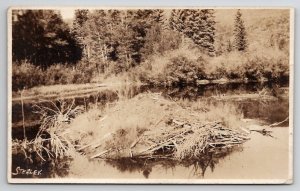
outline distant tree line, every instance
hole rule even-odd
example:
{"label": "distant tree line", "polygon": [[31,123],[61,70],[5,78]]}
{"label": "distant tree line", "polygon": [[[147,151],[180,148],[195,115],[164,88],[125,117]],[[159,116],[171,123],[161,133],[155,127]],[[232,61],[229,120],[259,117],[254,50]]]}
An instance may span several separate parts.
{"label": "distant tree line", "polygon": [[105,68],[105,64],[113,61],[116,66],[117,70],[122,71],[139,64],[141,62],[149,55],[153,53],[156,48],[153,48],[163,39],[161,39],[165,23],[163,11],[158,9],[154,9],[150,10],[129,10],[125,11],[115,10],[99,10],[92,12],[85,10],[75,10],[75,18],[73,24],[73,31],[83,50],[83,54],[86,61],[97,64],[97,67],[102,73]]}
{"label": "distant tree line", "polygon": [[[75,63],[82,60],[88,64],[94,64],[100,74],[110,65],[114,65],[114,72],[121,72],[137,65],[143,61],[150,55],[155,53],[160,54],[168,50],[177,49],[184,38],[189,38],[205,53],[211,56],[215,56],[216,49],[215,47],[216,23],[213,9],[177,9],[171,10],[167,15],[166,11],[160,9],[116,10],[100,10],[92,11],[80,9],[75,11],[75,16],[71,28],[63,21],[59,11],[49,10],[30,10],[14,11],[13,15],[12,32],[12,49],[14,61],[26,61],[44,68],[56,63]],[[235,49],[239,51],[245,51],[247,47],[246,31],[240,10],[236,14],[234,31],[235,39],[234,45],[228,44],[228,50]]]}

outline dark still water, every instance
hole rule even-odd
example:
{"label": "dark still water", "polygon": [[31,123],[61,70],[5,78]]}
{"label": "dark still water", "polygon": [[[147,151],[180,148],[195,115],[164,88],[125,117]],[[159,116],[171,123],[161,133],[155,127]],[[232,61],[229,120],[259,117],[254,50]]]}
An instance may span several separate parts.
{"label": "dark still water", "polygon": [[[87,110],[96,104],[100,106],[106,103],[116,101],[119,96],[130,98],[140,93],[150,92],[157,93],[161,93],[165,98],[174,100],[175,101],[181,99],[188,100],[192,102],[204,100],[208,100],[216,102],[230,102],[235,104],[240,109],[244,116],[244,118],[255,119],[260,121],[266,124],[270,124],[282,121],[288,117],[289,108],[288,93],[288,84],[268,84],[254,83],[240,84],[237,83],[233,84],[218,84],[202,85],[198,87],[172,88],[141,86],[136,86],[120,88],[116,90],[107,90],[93,93],[86,95],[79,95],[72,98],[68,98],[67,101],[72,102],[73,98],[75,101],[75,106],[81,106]],[[40,114],[36,113],[36,109],[35,105],[41,105],[55,109],[54,103],[57,107],[61,107],[59,101],[55,100],[27,100],[23,105],[24,111],[24,121],[28,131],[34,131],[39,125]],[[12,102],[12,124],[16,138],[22,138],[17,135],[19,130],[23,131],[21,127],[23,126],[22,106],[20,101]],[[289,121],[286,121],[282,126],[287,126]]]}
{"label": "dark still water", "polygon": [[[243,114],[244,118],[255,119],[260,121],[265,124],[271,124],[285,120],[289,115],[289,91],[288,84],[277,84],[267,83],[263,84],[259,83],[248,83],[244,84],[235,83],[231,84],[215,84],[203,85],[196,88],[195,87],[173,88],[166,89],[158,88],[150,88],[150,92],[162,93],[163,97],[175,100],[183,99],[192,101],[199,101],[208,100],[214,102],[231,102],[239,108]],[[288,126],[288,121],[282,124],[284,126]]]}

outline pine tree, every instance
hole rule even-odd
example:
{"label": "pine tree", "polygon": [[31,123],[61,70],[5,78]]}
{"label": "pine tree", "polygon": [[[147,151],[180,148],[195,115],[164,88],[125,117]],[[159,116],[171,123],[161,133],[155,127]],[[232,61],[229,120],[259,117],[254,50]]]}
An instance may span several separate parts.
{"label": "pine tree", "polygon": [[246,51],[247,47],[246,30],[244,25],[244,21],[243,21],[241,12],[239,9],[236,14],[234,28],[234,36],[235,40],[234,44],[234,48],[239,51]]}
{"label": "pine tree", "polygon": [[214,10],[210,9],[205,9],[201,10],[194,10],[193,13],[193,36],[192,38],[195,43],[206,50],[206,52],[207,50],[209,55],[214,56],[215,52],[214,42],[215,40],[215,27]]}
{"label": "pine tree", "polygon": [[75,19],[73,23],[73,27],[76,28],[83,27],[85,22],[87,21],[88,17],[88,15],[89,11],[84,9],[80,10],[82,9],[77,9],[79,10],[75,10]]}
{"label": "pine tree", "polygon": [[88,19],[89,10],[83,10],[77,9],[79,10],[75,10],[75,18],[73,22],[72,31],[72,32],[81,46],[81,47],[83,51],[83,56],[89,57],[88,51],[88,47],[86,43],[87,33],[85,26],[86,23]]}
{"label": "pine tree", "polygon": [[205,9],[201,10],[197,9],[183,9],[181,10],[172,10],[169,22],[171,29],[179,31],[187,37],[193,40],[193,42],[210,55],[212,56],[215,55],[214,38],[215,40],[215,27],[214,10],[210,9]]}
{"label": "pine tree", "polygon": [[187,11],[183,9],[173,9],[171,13],[171,15],[169,21],[170,28],[179,32],[184,33],[185,25],[185,18],[186,20]]}
{"label": "pine tree", "polygon": [[157,23],[164,24],[165,21],[164,10],[160,9],[153,9],[152,12],[151,16],[152,22]]}
{"label": "pine tree", "polygon": [[175,30],[177,30],[177,25],[178,15],[177,17],[178,13],[179,10],[175,9],[174,8],[171,12],[171,14],[169,20],[169,25],[170,29]]}

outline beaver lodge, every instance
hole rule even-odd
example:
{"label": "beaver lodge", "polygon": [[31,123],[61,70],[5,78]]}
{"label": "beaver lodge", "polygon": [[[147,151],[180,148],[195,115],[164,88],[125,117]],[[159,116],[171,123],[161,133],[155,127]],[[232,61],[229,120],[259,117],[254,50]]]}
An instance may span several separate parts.
{"label": "beaver lodge", "polygon": [[62,103],[60,108],[53,109],[41,106],[36,106],[42,117],[41,120],[42,125],[35,139],[31,140],[24,139],[23,143],[18,142],[13,142],[13,151],[20,151],[28,158],[35,156],[36,160],[40,162],[61,158],[66,156],[71,157],[75,154],[83,156],[88,159],[102,158],[111,160],[125,158],[138,158],[167,159],[179,161],[199,159],[210,153],[218,154],[227,152],[248,140],[250,131],[243,127],[242,117],[236,109],[236,108],[227,103],[211,103],[205,100],[192,103],[184,100],[175,101],[165,98],[159,94],[151,93],[142,93],[130,99],[121,98],[117,102],[108,104],[104,107],[85,110],[79,107],[73,107],[74,103]]}
{"label": "beaver lodge", "polygon": [[201,104],[191,107],[183,101],[180,103],[165,99],[159,94],[141,94],[129,100],[121,100],[114,105],[103,110],[99,116],[97,110],[91,110],[88,114],[83,114],[74,119],[67,130],[66,137],[72,142],[77,143],[76,150],[84,154],[91,159],[96,158],[143,157],[157,158],[166,157],[181,160],[188,158],[197,158],[208,152],[219,152],[223,149],[228,149],[241,144],[248,139],[247,132],[242,127],[232,126],[228,126],[230,121],[220,117],[220,120],[211,120],[214,112],[220,112],[211,108],[205,107]]}

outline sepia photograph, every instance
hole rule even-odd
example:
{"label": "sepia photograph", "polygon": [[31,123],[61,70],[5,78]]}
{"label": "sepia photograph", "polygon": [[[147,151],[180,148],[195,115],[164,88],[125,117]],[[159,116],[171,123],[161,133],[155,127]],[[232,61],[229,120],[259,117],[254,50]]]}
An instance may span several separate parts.
{"label": "sepia photograph", "polygon": [[294,8],[244,7],[135,7],[62,7],[13,7],[8,10],[8,161],[7,179],[11,183],[55,183],[174,184],[293,184],[293,132]]}

